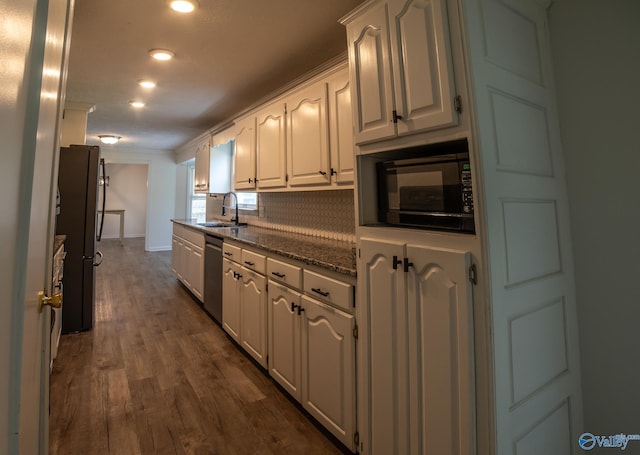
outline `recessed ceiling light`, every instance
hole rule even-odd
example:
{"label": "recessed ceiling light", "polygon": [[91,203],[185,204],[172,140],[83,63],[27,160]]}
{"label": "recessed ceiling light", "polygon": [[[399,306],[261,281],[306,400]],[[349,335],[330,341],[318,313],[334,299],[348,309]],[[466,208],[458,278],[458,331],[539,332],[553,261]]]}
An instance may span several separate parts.
{"label": "recessed ceiling light", "polygon": [[145,103],[141,101],[130,101],[129,103],[132,107],[137,108],[141,108],[145,106]]}
{"label": "recessed ceiling light", "polygon": [[102,143],[112,145],[117,143],[121,138],[120,136],[110,135],[99,135],[98,137]]}
{"label": "recessed ceiling light", "polygon": [[156,82],[149,80],[138,80],[137,84],[145,88],[154,88],[157,86]]}
{"label": "recessed ceiling light", "polygon": [[194,11],[198,6],[197,0],[169,0],[168,2],[170,6],[174,11],[182,13],[189,13]]}
{"label": "recessed ceiling light", "polygon": [[154,59],[164,61],[171,60],[175,55],[172,51],[164,49],[153,49],[149,51],[149,53]]}

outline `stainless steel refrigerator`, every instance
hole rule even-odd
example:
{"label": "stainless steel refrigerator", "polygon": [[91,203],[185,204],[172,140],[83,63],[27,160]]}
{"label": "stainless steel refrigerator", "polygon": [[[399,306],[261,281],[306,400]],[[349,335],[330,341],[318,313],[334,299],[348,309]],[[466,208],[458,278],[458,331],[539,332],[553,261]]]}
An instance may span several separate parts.
{"label": "stainless steel refrigerator", "polygon": [[[59,166],[58,188],[60,199],[60,210],[56,220],[56,234],[66,234],[65,249],[67,253],[64,261],[63,284],[62,333],[78,332],[92,329],[94,320],[95,278],[95,269],[102,261],[102,253],[97,250],[97,242],[101,233],[105,201],[104,186],[99,183],[104,181],[104,161],[100,159],[100,150],[98,146],[72,145],[61,148]],[[99,192],[102,193],[101,224],[97,222]]]}

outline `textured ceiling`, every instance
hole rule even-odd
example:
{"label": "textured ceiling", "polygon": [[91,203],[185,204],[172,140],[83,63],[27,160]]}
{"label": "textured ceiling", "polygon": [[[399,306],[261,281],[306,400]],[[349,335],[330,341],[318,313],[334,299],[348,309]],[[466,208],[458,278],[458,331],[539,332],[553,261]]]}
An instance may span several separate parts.
{"label": "textured ceiling", "polygon": [[[172,150],[222,122],[266,95],[346,50],[346,33],[337,20],[358,5],[363,0],[200,0],[200,8],[190,15],[173,12],[164,0],[76,0],[71,45],[67,92],[67,101],[93,104],[97,109],[88,116],[87,143],[96,145],[99,134],[115,134],[123,138],[116,147]],[[148,51],[154,48],[166,48],[175,52],[176,58],[169,62],[159,62],[149,58]],[[138,86],[135,82],[144,77],[158,81],[158,87],[149,91]],[[127,104],[134,99],[143,100],[148,105],[138,111]]]}

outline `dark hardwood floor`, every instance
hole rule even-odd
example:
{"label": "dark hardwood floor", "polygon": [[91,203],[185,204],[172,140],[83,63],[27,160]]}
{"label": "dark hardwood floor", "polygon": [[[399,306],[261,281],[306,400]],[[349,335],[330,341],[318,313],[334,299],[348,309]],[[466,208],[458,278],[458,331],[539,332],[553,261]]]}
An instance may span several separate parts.
{"label": "dark hardwood floor", "polygon": [[291,401],[280,392],[269,377],[256,368],[235,346],[178,282],[170,270],[170,252],[144,252],[144,239],[126,239],[124,247],[116,240],[104,240],[98,244],[104,255],[104,262],[97,268],[95,321],[94,330],[78,334],[63,335],[51,377],[50,453],[63,455],[90,454],[338,454],[343,452],[321,433]]}

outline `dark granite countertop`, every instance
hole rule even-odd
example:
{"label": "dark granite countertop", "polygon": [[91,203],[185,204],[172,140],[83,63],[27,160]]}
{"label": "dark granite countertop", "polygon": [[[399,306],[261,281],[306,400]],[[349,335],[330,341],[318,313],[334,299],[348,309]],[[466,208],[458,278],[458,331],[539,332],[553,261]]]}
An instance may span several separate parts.
{"label": "dark granite countertop", "polygon": [[355,243],[344,241],[326,239],[305,235],[268,229],[249,225],[237,228],[221,227],[209,228],[198,225],[192,220],[173,219],[172,221],[201,231],[208,234],[216,235],[225,239],[231,239],[247,245],[252,246],[309,264],[332,270],[345,275],[356,277],[355,252]]}

